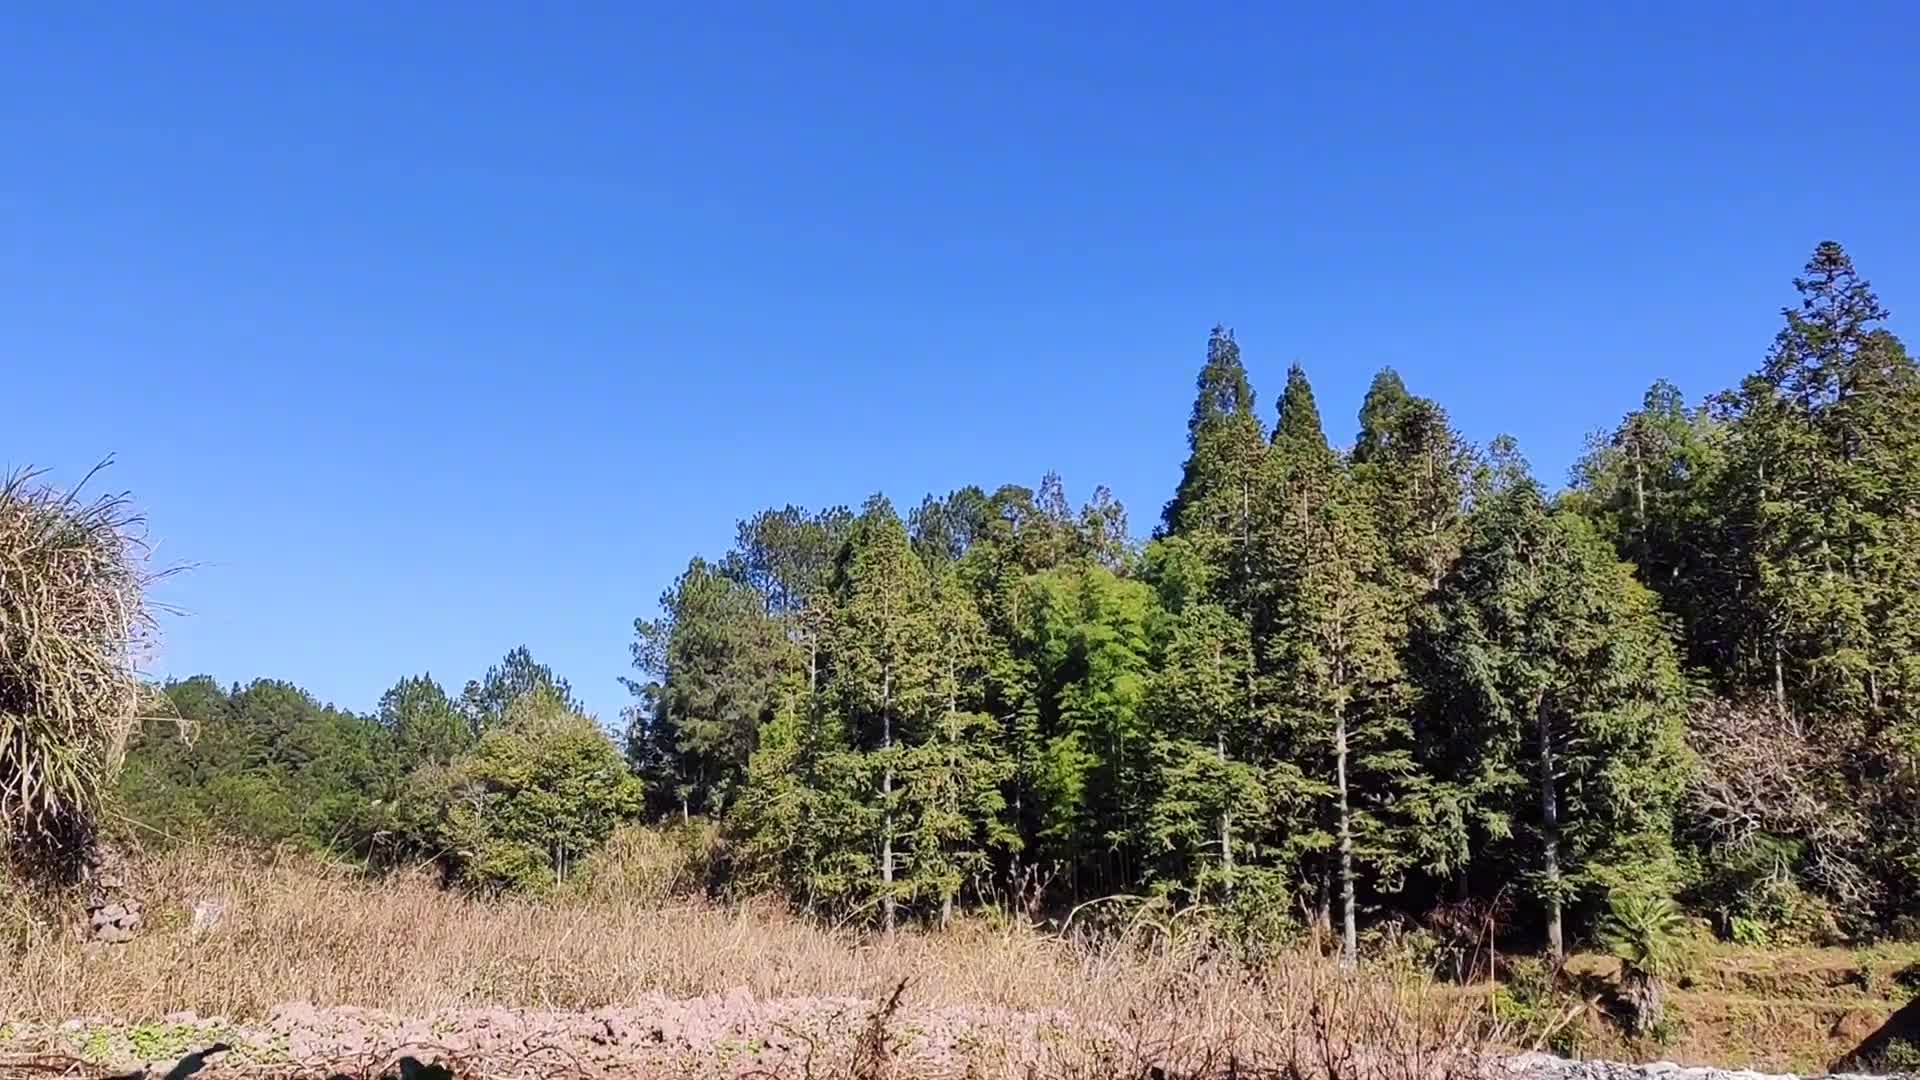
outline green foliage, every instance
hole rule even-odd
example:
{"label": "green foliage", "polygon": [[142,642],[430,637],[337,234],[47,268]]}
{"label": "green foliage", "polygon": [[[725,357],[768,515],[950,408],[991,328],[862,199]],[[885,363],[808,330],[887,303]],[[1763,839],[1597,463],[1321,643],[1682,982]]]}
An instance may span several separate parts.
{"label": "green foliage", "polygon": [[382,727],[391,735],[398,766],[404,772],[425,764],[447,764],[472,745],[473,734],[469,723],[443,689],[429,674],[404,678],[381,697],[376,715]]}
{"label": "green foliage", "polygon": [[1533,957],[1515,957],[1510,961],[1506,980],[1495,988],[1493,1000],[1495,1018],[1519,1035],[1518,1042],[1526,1043],[1544,1035],[1546,1047],[1556,1054],[1578,1057],[1581,1050],[1583,1034],[1580,1025],[1561,1023],[1569,1008],[1579,1003],[1559,985],[1554,968],[1548,963]]}
{"label": "green foliage", "polygon": [[1495,446],[1495,471],[1476,503],[1463,553],[1424,615],[1417,644],[1428,703],[1422,747],[1428,769],[1470,809],[1461,818],[1470,835],[1456,837],[1451,846],[1523,875],[1542,904],[1549,934],[1556,944],[1566,902],[1585,892],[1622,885],[1670,883],[1677,873],[1671,848],[1674,813],[1686,783],[1690,759],[1684,744],[1685,689],[1675,654],[1651,595],[1581,518],[1552,511],[1522,462],[1508,449]]}
{"label": "green foliage", "polygon": [[[718,823],[734,885],[783,890],[798,907],[891,927],[989,903],[1033,917],[1119,893],[1139,917],[1197,903],[1224,938],[1247,943],[1337,924],[1343,953],[1442,902],[1529,901],[1512,932],[1540,931],[1552,951],[1596,934],[1634,965],[1639,1030],[1657,1029],[1667,936],[1682,909],[1706,914],[1723,935],[1777,944],[1884,935],[1920,925],[1920,372],[1884,324],[1888,314],[1838,245],[1821,244],[1795,285],[1800,297],[1753,376],[1697,405],[1663,380],[1615,428],[1594,437],[1564,492],[1551,497],[1508,439],[1471,447],[1440,408],[1384,369],[1368,388],[1350,453],[1330,444],[1306,371],[1291,365],[1268,431],[1233,332],[1214,328],[1196,381],[1179,484],[1144,549],[1128,536],[1126,511],[1102,488],[1076,511],[1060,477],[927,496],[904,519],[883,496],[850,510],[767,509],[740,522],[731,551],[692,562],[635,630],[625,768],[552,671],[518,648],[453,700],[427,675],[401,679],[364,718],[267,679],[225,689],[202,677],[165,688],[177,720],[143,725],[119,785],[129,816],[171,836],[212,829],[371,854],[431,854],[476,888],[546,887],[641,811]],[[644,874],[597,868],[582,887],[660,891]],[[1549,1008],[1518,988],[1505,1008]]]}
{"label": "green foliage", "polygon": [[1608,909],[1598,928],[1598,941],[1622,961],[1626,972],[1654,978],[1671,978],[1681,973],[1688,960],[1692,936],[1691,923],[1672,898],[1652,893],[1618,890],[1609,896]]}
{"label": "green foliage", "polygon": [[606,733],[553,693],[533,693],[514,702],[471,752],[446,765],[428,765],[410,777],[396,813],[396,826],[412,849],[437,856],[451,881],[487,891],[537,891],[554,887],[605,843],[617,827],[641,814],[643,789]]}
{"label": "green foliage", "polygon": [[166,698],[179,719],[147,720],[131,748],[118,787],[123,814],[149,839],[187,839],[207,831],[267,843],[292,843],[317,849],[366,854],[382,810],[402,774],[402,758],[395,753],[393,730],[375,720],[322,704],[290,683],[264,679],[226,691],[205,675],[165,685]]}
{"label": "green foliage", "polygon": [[764,721],[783,676],[794,668],[793,644],[762,594],[697,558],[661,600],[662,618],[636,621],[635,665],[653,676],[652,682],[628,684],[645,703],[629,730],[630,753],[637,765],[669,791],[682,811],[722,812],[742,779],[757,730]]}
{"label": "green foliage", "polygon": [[476,737],[505,719],[509,710],[521,699],[538,694],[550,695],[566,707],[578,711],[582,705],[573,698],[568,681],[555,675],[551,668],[534,660],[529,649],[523,645],[511,650],[479,680],[469,681],[463,691],[459,708]]}

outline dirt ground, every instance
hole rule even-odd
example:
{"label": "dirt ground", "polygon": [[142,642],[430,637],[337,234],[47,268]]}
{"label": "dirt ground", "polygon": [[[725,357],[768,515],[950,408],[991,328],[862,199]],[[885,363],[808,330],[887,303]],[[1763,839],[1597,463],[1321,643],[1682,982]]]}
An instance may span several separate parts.
{"label": "dirt ground", "polygon": [[[399,1073],[402,1058],[448,1065],[458,1074],[487,1076],[768,1077],[896,1076],[939,1077],[1049,1073],[1054,1048],[1070,1042],[1083,1051],[1092,1035],[1065,1016],[962,1007],[914,1008],[850,998],[758,999],[744,989],[723,995],[679,1000],[651,994],[634,1005],[586,1012],[461,1008],[413,1018],[373,1009],[288,1003],[258,1022],[238,1023],[184,1013],[143,1025],[76,1020],[48,1029],[0,1028],[0,1074],[159,1075],[191,1068],[205,1080],[227,1076],[295,1075],[367,1077]],[[201,1060],[192,1056],[214,1047],[225,1047]]]}

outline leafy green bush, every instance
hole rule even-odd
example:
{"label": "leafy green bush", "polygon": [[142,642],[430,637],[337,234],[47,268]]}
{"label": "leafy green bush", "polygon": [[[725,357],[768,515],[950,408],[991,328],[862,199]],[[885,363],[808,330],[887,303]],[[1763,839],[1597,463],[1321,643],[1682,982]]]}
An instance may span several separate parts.
{"label": "leafy green bush", "polygon": [[1600,925],[1600,943],[1623,962],[1623,972],[1655,978],[1666,978],[1677,975],[1688,959],[1692,934],[1690,924],[1681,909],[1668,897],[1643,893],[1617,892],[1609,899],[1609,910]]}
{"label": "leafy green bush", "polygon": [[1284,875],[1263,871],[1241,872],[1230,897],[1208,912],[1209,925],[1248,962],[1256,965],[1271,959],[1299,942],[1303,928],[1295,914],[1295,898]]}
{"label": "leafy green bush", "polygon": [[1599,941],[1622,961],[1621,1000],[1631,1033],[1657,1039],[1667,1030],[1664,1003],[1665,980],[1678,974],[1689,960],[1692,927],[1678,905],[1669,896],[1618,890],[1609,897],[1609,911],[1600,924]]}
{"label": "leafy green bush", "polygon": [[410,848],[430,854],[441,863],[450,881],[486,891],[542,891],[559,884],[604,844],[619,826],[638,817],[643,807],[641,785],[612,741],[588,718],[570,708],[554,694],[529,695],[510,706],[502,722],[483,736],[474,749],[445,766],[428,766],[412,776],[395,812],[395,831]]}

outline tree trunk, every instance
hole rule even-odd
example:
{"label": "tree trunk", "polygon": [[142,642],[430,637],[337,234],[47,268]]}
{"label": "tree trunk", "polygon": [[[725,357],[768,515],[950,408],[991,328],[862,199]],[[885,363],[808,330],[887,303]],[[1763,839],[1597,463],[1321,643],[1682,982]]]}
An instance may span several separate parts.
{"label": "tree trunk", "polygon": [[1664,988],[1660,980],[1641,971],[1629,970],[1623,972],[1621,984],[1621,998],[1627,1009],[1629,1033],[1639,1038],[1648,1035],[1661,1025],[1664,1018]]}
{"label": "tree trunk", "polygon": [[1776,709],[1782,718],[1787,717],[1789,713],[1784,680],[1784,669],[1783,648],[1779,633],[1777,629],[1772,636],[1772,661]]}
{"label": "tree trunk", "polygon": [[[1231,834],[1231,816],[1227,805],[1223,802],[1219,816],[1219,839],[1222,855],[1222,863],[1225,874],[1225,890],[1230,896],[1233,886],[1234,861]],[[1217,733],[1216,742],[1219,760],[1224,767],[1228,759],[1224,743],[1224,733]]]}
{"label": "tree trunk", "polygon": [[1342,916],[1341,965],[1350,968],[1355,966],[1357,958],[1357,928],[1355,906],[1355,884],[1348,776],[1348,734],[1344,707],[1337,707],[1335,737],[1339,821],[1338,825],[1339,869]]}
{"label": "tree trunk", "polygon": [[1551,725],[1543,702],[1536,701],[1535,708],[1538,743],[1538,776],[1543,846],[1542,875],[1547,895],[1547,932],[1549,953],[1556,969],[1564,963],[1565,955],[1562,919],[1559,812]]}
{"label": "tree trunk", "polygon": [[[892,798],[893,786],[893,764],[891,754],[887,753],[883,776],[883,839],[882,868],[884,928],[889,935],[896,930],[897,915],[894,888],[895,872],[893,843],[894,821]],[[887,752],[891,750],[891,673],[889,667],[883,670],[883,699],[881,712],[883,727],[882,751]]]}

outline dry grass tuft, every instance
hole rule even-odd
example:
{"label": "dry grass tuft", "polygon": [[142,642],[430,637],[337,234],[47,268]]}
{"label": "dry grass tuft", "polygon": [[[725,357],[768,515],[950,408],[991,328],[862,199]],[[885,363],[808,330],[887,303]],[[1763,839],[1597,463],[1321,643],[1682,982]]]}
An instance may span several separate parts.
{"label": "dry grass tuft", "polygon": [[43,482],[39,472],[22,468],[0,478],[0,839],[44,842],[77,830],[84,833],[116,771],[146,696],[136,665],[154,627],[144,596],[150,581],[142,520],[121,494],[82,500],[79,487],[65,493]]}
{"label": "dry grass tuft", "polygon": [[[962,1039],[973,1076],[1280,1076],[1334,1080],[1397,1080],[1464,1075],[1478,1064],[1480,1036],[1464,1013],[1400,972],[1342,973],[1316,957],[1297,956],[1252,969],[1203,936],[1061,939],[1010,921],[967,919],[945,933],[857,936],[798,919],[769,903],[724,907],[654,893],[645,903],[598,887],[543,901],[481,901],[442,890],[424,873],[369,882],[351,870],[302,857],[247,857],[196,849],[147,862],[149,931],[127,946],[107,950],[44,927],[0,948],[0,1015],[48,1025],[76,1015],[133,1025],[183,1011],[240,1019],[264,1017],[284,1001],[366,1007],[418,1018],[460,1009],[603,1010],[643,1005],[656,998],[859,999],[870,1004],[837,1066],[808,1058],[807,1075],[920,1075],[895,1057],[930,1016],[982,1026]],[[1072,1017],[1056,1038],[996,1040],[1001,1017]]]}

